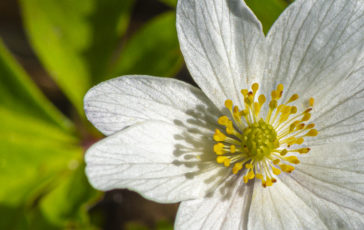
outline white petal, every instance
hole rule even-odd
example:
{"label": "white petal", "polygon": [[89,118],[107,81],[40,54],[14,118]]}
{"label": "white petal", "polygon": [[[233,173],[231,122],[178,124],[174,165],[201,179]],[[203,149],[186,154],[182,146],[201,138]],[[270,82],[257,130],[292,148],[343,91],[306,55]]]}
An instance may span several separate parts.
{"label": "white petal", "polygon": [[239,93],[242,88],[245,88],[261,77],[264,64],[264,54],[265,38],[259,21],[242,0],[179,0],[177,8],[177,30],[182,52],[190,72],[195,81],[211,100],[220,108],[223,106],[226,99],[231,99],[236,103],[243,105],[242,98]]}
{"label": "white petal", "polygon": [[[319,131],[319,135],[315,137],[310,139],[308,143],[311,145],[315,145],[328,143],[347,142],[364,143],[364,89],[363,91],[355,93],[357,95],[349,96],[330,108],[331,107],[326,106],[324,110],[319,107],[316,108],[313,113],[312,122],[316,124],[317,128]],[[347,94],[350,92],[343,91],[342,95],[343,94]]]}
{"label": "white petal", "polygon": [[[299,194],[310,202],[316,199],[322,199],[334,205],[326,214],[321,214],[328,222],[329,216],[339,216],[333,223],[342,222],[348,226],[351,221],[343,214],[339,213],[341,209],[346,209],[361,215],[361,226],[364,227],[364,144],[352,143],[340,143],[320,146],[313,146],[308,154],[300,157],[301,164],[297,165],[296,169],[292,174],[292,180],[288,182],[292,190],[299,190],[298,186],[304,187]],[[343,228],[346,229],[353,229],[351,228]]]}
{"label": "white petal", "polygon": [[226,174],[228,169],[216,163],[216,155],[212,152],[213,146],[212,136],[213,131],[208,132],[198,129],[198,120],[196,120],[196,130],[192,130],[186,129],[183,125],[179,126],[159,121],[152,121],[140,123],[125,129],[108,137],[92,146],[87,152],[85,158],[87,164],[86,168],[86,172],[91,184],[96,188],[103,190],[109,190],[119,188],[126,188],[137,191],[147,198],[160,202],[177,202],[183,200],[203,197],[220,182],[220,177]]}
{"label": "white petal", "polygon": [[253,196],[249,214],[248,229],[257,230],[273,230],[310,229],[326,229],[326,227],[315,212],[293,192],[284,184],[279,181],[269,188],[263,188],[260,181],[256,181],[255,183]]}
{"label": "white petal", "polygon": [[210,122],[215,123],[219,113],[215,106],[209,100],[200,90],[190,85],[183,82],[171,79],[145,76],[124,76],[103,82],[89,90],[84,99],[84,105],[87,117],[98,129],[106,135],[112,134],[130,125],[147,120],[159,120],[171,123],[178,122],[184,122],[197,114],[204,114],[206,122]]}
{"label": "white petal", "polygon": [[296,0],[279,18],[270,31],[267,38],[270,44],[268,49],[269,57],[265,74],[267,80],[263,82],[265,90],[271,90],[272,86],[283,83],[288,94],[283,95],[287,97],[296,92],[306,100],[310,97],[314,97],[316,101],[316,112],[312,115],[316,116],[329,110],[364,89],[364,81],[363,77],[364,71],[364,0],[337,0],[333,1],[323,0]]}
{"label": "white petal", "polygon": [[326,228],[330,230],[347,229],[364,229],[364,215],[342,206],[334,201],[330,201],[326,200],[324,192],[317,193],[313,193],[307,189],[307,187],[298,181],[291,177],[287,177],[284,181],[288,188],[304,201],[309,207],[317,213],[317,215],[326,226]]}
{"label": "white petal", "polygon": [[233,184],[226,189],[231,189],[230,193],[225,196],[217,196],[209,198],[182,202],[178,211],[175,224],[175,229],[184,229],[188,230],[193,229],[219,230],[224,229],[229,230],[234,229],[246,229],[248,218],[248,213],[251,201],[251,197],[253,186],[246,186],[241,178],[236,178]]}

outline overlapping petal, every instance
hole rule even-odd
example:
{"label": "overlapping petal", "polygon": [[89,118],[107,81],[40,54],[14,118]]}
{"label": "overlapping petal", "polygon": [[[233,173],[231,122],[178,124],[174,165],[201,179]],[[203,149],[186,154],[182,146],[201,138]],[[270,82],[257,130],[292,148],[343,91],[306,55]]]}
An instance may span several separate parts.
{"label": "overlapping petal", "polygon": [[297,183],[306,188],[304,189],[321,198],[358,213],[364,214],[364,144],[356,143],[338,143],[328,145],[314,146],[308,155],[300,158],[301,162],[296,171],[292,176]]}
{"label": "overlapping petal", "polygon": [[[314,96],[316,110],[313,114],[313,119],[322,115],[325,120],[333,116],[337,121],[339,117],[345,116],[349,117],[347,111],[342,106],[339,110],[333,111],[336,106],[346,103],[353,108],[357,106],[354,101],[349,101],[357,96],[364,90],[364,2],[360,0],[337,0],[333,1],[321,0],[297,0],[282,14],[273,26],[267,37],[269,45],[265,77],[262,82],[265,91],[269,91],[271,87],[280,83],[284,84],[286,92],[292,93],[283,96],[288,97],[293,93],[297,93],[304,98],[303,102]],[[325,122],[318,119],[321,126],[325,126]]]}
{"label": "overlapping petal", "polygon": [[[317,124],[320,132],[318,136],[309,140],[310,146],[315,145],[321,145],[327,143],[349,142],[360,143],[364,143],[364,90],[360,90],[362,91],[356,92],[353,96],[346,98],[339,102],[334,106],[330,108],[322,109],[319,107],[316,108],[313,113],[314,117],[313,122]],[[345,91],[342,93],[346,93]]]}
{"label": "overlapping petal", "polygon": [[211,138],[213,131],[209,133],[201,133],[201,130],[188,130],[183,125],[179,126],[159,121],[149,121],[134,125],[110,136],[92,146],[87,152],[85,158],[87,164],[86,172],[91,184],[96,188],[102,190],[109,190],[119,188],[127,188],[139,192],[147,198],[160,202],[177,202],[183,200],[201,198],[210,192],[216,185],[221,183],[220,178],[229,175],[227,168],[218,166],[215,161],[215,157],[211,153],[213,142]]}
{"label": "overlapping petal", "polygon": [[256,183],[249,215],[249,228],[254,229],[362,229],[364,226],[364,190],[363,186],[364,182],[364,170],[361,166],[364,162],[363,150],[364,144],[342,143],[341,144],[317,146],[313,148],[310,154],[300,157],[301,163],[297,166],[295,171],[290,175],[281,175],[277,184],[267,189],[263,189],[259,183]]}
{"label": "overlapping petal", "polygon": [[103,82],[89,90],[84,99],[84,106],[87,117],[98,129],[106,135],[112,134],[128,126],[148,120],[161,120],[169,123],[180,122],[184,122],[197,114],[204,113],[206,122],[210,122],[214,125],[217,117],[220,113],[217,109],[200,90],[184,82],[170,79],[146,76],[124,76]]}
{"label": "overlapping petal", "polygon": [[[249,213],[249,220],[247,229],[271,230],[310,229],[315,229],[319,230],[323,229],[327,229],[325,225],[319,217],[314,208],[307,204],[284,184],[279,181],[271,187],[267,188],[263,188],[260,182],[256,180]],[[285,175],[280,176],[284,177]]]}
{"label": "overlapping petal", "polygon": [[265,39],[260,23],[255,16],[246,5],[243,0],[183,0],[178,2],[177,13],[177,30],[182,52],[189,70],[192,76],[196,82],[204,92],[215,104],[219,108],[223,107],[225,99],[231,99],[236,103],[243,105],[240,90],[247,87],[257,79],[261,78],[265,61]]}
{"label": "overlapping petal", "polygon": [[213,197],[202,199],[182,202],[178,212],[175,227],[177,229],[187,230],[192,229],[220,230],[224,229],[228,230],[233,229],[246,229],[247,223],[248,223],[249,211],[253,189],[252,183],[250,186],[246,186],[241,178],[235,177],[233,182],[228,186],[224,188],[230,191],[224,196],[218,195]]}

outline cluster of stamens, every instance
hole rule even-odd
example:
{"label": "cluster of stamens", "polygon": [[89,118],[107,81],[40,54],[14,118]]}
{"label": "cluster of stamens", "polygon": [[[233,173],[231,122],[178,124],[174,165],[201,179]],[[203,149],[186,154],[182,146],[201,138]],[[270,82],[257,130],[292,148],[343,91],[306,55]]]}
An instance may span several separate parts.
{"label": "cluster of stamens", "polygon": [[265,117],[261,117],[260,113],[262,108],[266,101],[266,97],[262,94],[258,96],[256,95],[259,88],[259,84],[253,83],[251,91],[244,89],[241,92],[244,98],[244,109],[240,110],[238,106],[234,106],[231,100],[225,100],[225,106],[230,112],[230,118],[227,116],[222,116],[218,119],[218,123],[226,128],[222,131],[217,128],[213,137],[217,143],[214,146],[214,151],[217,155],[216,162],[227,167],[231,167],[234,174],[245,171],[243,178],[245,183],[255,178],[260,179],[264,187],[273,185],[277,180],[274,178],[282,172],[291,173],[295,168],[293,165],[300,163],[296,155],[309,153],[310,148],[304,147],[294,147],[301,146],[304,142],[304,138],[315,136],[319,133],[314,127],[314,123],[308,123],[314,102],[313,98],[309,98],[307,110],[297,114],[297,107],[290,105],[300,97],[294,93],[285,103],[279,103],[283,93],[283,85],[279,84],[276,89],[271,92],[271,101],[268,103],[269,109]]}

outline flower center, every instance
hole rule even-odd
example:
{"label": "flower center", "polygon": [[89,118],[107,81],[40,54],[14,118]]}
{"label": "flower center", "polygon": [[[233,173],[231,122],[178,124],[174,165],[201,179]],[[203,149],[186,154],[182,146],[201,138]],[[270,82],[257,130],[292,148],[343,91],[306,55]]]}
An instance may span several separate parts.
{"label": "flower center", "polygon": [[[222,116],[218,119],[218,123],[225,127],[225,133],[217,128],[213,137],[217,143],[214,146],[214,151],[217,156],[216,161],[226,167],[231,167],[234,174],[236,174],[245,168],[246,173],[243,177],[245,183],[255,178],[260,179],[264,187],[270,186],[277,181],[275,177],[283,171],[287,173],[291,173],[295,169],[293,165],[300,163],[296,154],[305,154],[309,152],[311,148],[303,147],[304,138],[316,136],[318,133],[313,124],[306,121],[310,120],[312,108],[315,100],[311,97],[308,102],[308,108],[301,113],[297,114],[297,107],[289,105],[298,99],[298,95],[294,94],[284,103],[278,104],[283,94],[283,85],[279,84],[276,90],[273,90],[271,94],[271,100],[268,104],[268,110],[265,118],[261,117],[260,112],[266,101],[266,97],[262,94],[256,97],[259,85],[254,83],[251,91],[244,89],[241,92],[244,98],[244,109],[240,110],[238,106],[233,106],[232,100],[226,100],[225,105],[230,112],[230,118],[227,116]],[[298,144],[300,148],[296,147]]]}
{"label": "flower center", "polygon": [[270,155],[270,154],[275,148],[279,147],[279,142],[277,138],[277,135],[274,129],[271,125],[266,123],[262,118],[259,122],[256,122],[249,127],[245,128],[242,133],[241,146],[246,149],[248,155],[256,160],[262,160]]}

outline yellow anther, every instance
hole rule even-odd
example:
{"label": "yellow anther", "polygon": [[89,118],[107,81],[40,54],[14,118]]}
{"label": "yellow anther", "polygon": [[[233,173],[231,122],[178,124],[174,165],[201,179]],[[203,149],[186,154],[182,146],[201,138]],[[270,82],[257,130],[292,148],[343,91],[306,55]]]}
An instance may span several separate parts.
{"label": "yellow anther", "polygon": [[289,162],[293,164],[299,164],[300,162],[296,156],[288,156],[284,158]]}
{"label": "yellow anther", "polygon": [[230,165],[230,159],[225,159],[224,162],[223,162],[225,167],[229,167]]}
{"label": "yellow anther", "polygon": [[290,113],[291,111],[291,107],[290,106],[286,106],[282,104],[281,106],[280,104],[281,109],[280,109],[282,113]]}
{"label": "yellow anther", "polygon": [[259,94],[258,101],[261,106],[265,103],[266,99],[266,98],[262,93],[260,96]]}
{"label": "yellow anther", "polygon": [[233,126],[233,124],[230,120],[226,126],[226,133],[230,135],[236,134],[236,132]]}
{"label": "yellow anther", "polygon": [[283,156],[284,156],[288,153],[287,149],[284,149],[280,151],[280,155]]}
{"label": "yellow anther", "polygon": [[283,92],[284,87],[283,84],[278,84],[277,89],[278,92]]}
{"label": "yellow anther", "polygon": [[214,136],[213,134],[213,139],[218,142],[220,141],[224,141],[226,140],[226,136],[218,129],[216,129],[215,132]]}
{"label": "yellow anther", "polygon": [[225,153],[224,148],[224,144],[222,143],[219,143],[215,144],[213,148],[214,152],[218,155],[223,155]]}
{"label": "yellow anther", "polygon": [[244,183],[248,183],[248,177],[247,176],[243,176]]}
{"label": "yellow anther", "polygon": [[248,169],[252,169],[253,167],[253,165],[249,163],[245,164],[245,167]]}
{"label": "yellow anther", "polygon": [[296,140],[296,144],[300,145],[304,142],[304,138],[301,137]]}
{"label": "yellow anther", "polygon": [[279,120],[279,123],[282,123],[286,121],[287,120],[288,120],[290,113],[282,113]]}
{"label": "yellow anther", "polygon": [[237,163],[235,163],[233,169],[232,170],[233,174],[237,174],[243,167],[243,163],[239,162]]}
{"label": "yellow anther", "polygon": [[281,164],[280,166],[281,170],[285,172],[290,173],[295,169],[293,166],[285,164]]}
{"label": "yellow anther", "polygon": [[269,106],[271,110],[274,110],[277,106],[277,101],[276,100],[272,100],[271,102],[270,100]]}
{"label": "yellow anther", "polygon": [[281,172],[282,171],[277,168],[273,167],[272,166],[272,171],[274,175],[279,175]]}
{"label": "yellow anther", "polygon": [[216,159],[217,163],[221,163],[219,164],[223,163],[225,163],[223,162],[229,158],[225,156],[218,156]]}
{"label": "yellow anther", "polygon": [[239,120],[240,120],[240,116],[241,118],[239,108],[238,106],[234,106],[233,111],[233,113],[234,119]]}
{"label": "yellow anther", "polygon": [[305,113],[302,119],[300,120],[303,121],[307,121],[311,118],[311,114],[309,113]]}
{"label": "yellow anther", "polygon": [[273,183],[271,179],[272,178],[267,178],[265,185],[268,186],[268,187],[273,185]]}
{"label": "yellow anther", "polygon": [[278,165],[280,161],[280,159],[274,159],[272,162],[273,164]]}
{"label": "yellow anther", "polygon": [[248,90],[247,89],[242,89],[241,92],[245,99],[246,96],[247,98]]}
{"label": "yellow anther", "polygon": [[293,136],[291,137],[290,137],[286,139],[285,139],[287,143],[287,145],[291,145],[295,144],[296,140],[297,139]]}
{"label": "yellow anther", "polygon": [[244,115],[244,117],[248,115],[249,114],[249,110],[247,109],[240,111],[240,116],[243,117]]}
{"label": "yellow anther", "polygon": [[297,126],[297,124],[298,126],[300,122],[298,121],[296,121],[292,123],[289,128],[289,132],[292,132]]}
{"label": "yellow anther", "polygon": [[296,126],[296,131],[304,129],[305,125],[304,123],[301,123]]}
{"label": "yellow anther", "polygon": [[316,129],[312,129],[306,133],[305,136],[313,136],[311,137],[316,136],[318,135],[318,131]]}
{"label": "yellow anther", "polygon": [[252,170],[250,170],[247,175],[248,179],[250,180],[254,178],[255,176],[254,171]]}
{"label": "yellow anther", "polygon": [[258,179],[263,180],[263,175],[259,173],[258,173],[254,176]]}
{"label": "yellow anther", "polygon": [[311,123],[313,124],[308,124],[306,127],[306,129],[311,129],[315,127],[315,124]]}
{"label": "yellow anther", "polygon": [[311,108],[312,107],[314,106],[314,98],[311,97],[309,100],[309,104]]}
{"label": "yellow anther", "polygon": [[296,106],[292,106],[291,109],[290,113],[293,114],[297,113],[297,107]]}
{"label": "yellow anther", "polygon": [[236,151],[236,146],[235,145],[231,145],[230,147],[230,151],[231,153],[235,153]]}
{"label": "yellow anther", "polygon": [[274,89],[271,93],[272,100],[273,99],[278,99],[278,92],[275,90]]}
{"label": "yellow anther", "polygon": [[301,154],[305,154],[309,152],[310,150],[310,148],[303,148],[295,150]]}
{"label": "yellow anther", "polygon": [[231,100],[230,101],[229,99],[225,101],[225,107],[229,109],[229,110],[233,110],[232,109],[233,104]]}
{"label": "yellow anther", "polygon": [[222,116],[218,118],[218,124],[226,126],[229,122],[230,121],[228,117],[226,116]]}
{"label": "yellow anther", "polygon": [[252,86],[253,95],[255,95],[259,88],[259,84],[257,83],[253,83]]}
{"label": "yellow anther", "polygon": [[265,180],[262,180],[262,185],[264,188],[267,187],[266,182]]}
{"label": "yellow anther", "polygon": [[287,102],[287,104],[292,102],[298,99],[299,98],[298,94],[293,94]]}
{"label": "yellow anther", "polygon": [[253,95],[250,91],[244,101],[246,104],[250,106],[254,101]]}

